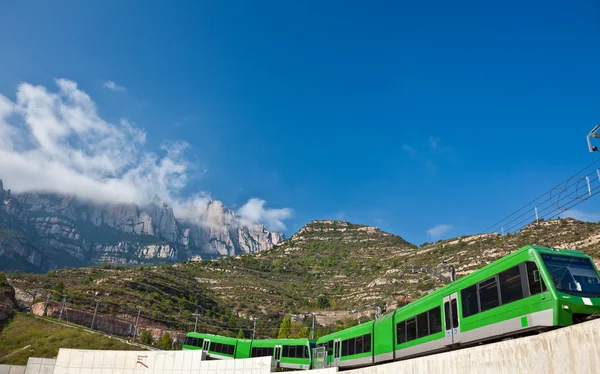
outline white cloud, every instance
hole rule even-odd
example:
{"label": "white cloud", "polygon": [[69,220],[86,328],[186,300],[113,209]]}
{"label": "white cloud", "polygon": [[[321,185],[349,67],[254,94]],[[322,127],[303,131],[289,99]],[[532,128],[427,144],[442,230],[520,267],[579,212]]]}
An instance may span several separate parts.
{"label": "white cloud", "polygon": [[114,82],[110,80],[103,83],[103,87],[109,89],[113,91],[121,92],[125,92],[126,90],[126,88],[122,86],[120,86]]}
{"label": "white cloud", "polygon": [[429,141],[429,145],[431,149],[435,151],[440,150],[440,139],[436,137],[430,136]]}
{"label": "white cloud", "polygon": [[600,213],[589,213],[576,209],[570,209],[560,214],[560,217],[569,217],[583,221],[591,222],[595,222],[600,220]]}
{"label": "white cloud", "polygon": [[401,148],[411,156],[415,156],[417,153],[416,149],[411,146],[407,144],[403,144]]}
{"label": "white cloud", "polygon": [[454,229],[454,225],[444,224],[439,224],[427,230],[427,234],[431,237],[435,239],[439,238],[453,229]]}
{"label": "white cloud", "polygon": [[243,217],[251,220],[255,222],[264,223],[266,226],[271,227],[277,230],[284,230],[286,227],[283,221],[292,217],[292,210],[288,208],[276,209],[265,209],[264,206],[266,202],[260,199],[252,198],[238,210],[237,214]]}
{"label": "white cloud", "polygon": [[[188,185],[188,174],[197,168],[185,158],[184,153],[189,146],[186,142],[164,142],[159,153],[147,151],[144,147],[147,134],[132,123],[124,119],[117,123],[109,123],[101,118],[92,99],[72,81],[59,78],[56,82],[58,88],[57,92],[50,92],[44,87],[23,83],[18,86],[15,102],[0,94],[0,176],[16,192],[41,191],[75,195],[81,199],[101,203],[129,203],[144,205],[152,202],[155,196],[171,205],[177,218],[200,223],[206,218],[210,195],[204,191],[188,197],[181,197],[181,190]],[[243,210],[252,219],[263,222],[271,229],[286,228],[282,221],[291,217],[290,209],[264,209],[264,200],[250,199]]]}

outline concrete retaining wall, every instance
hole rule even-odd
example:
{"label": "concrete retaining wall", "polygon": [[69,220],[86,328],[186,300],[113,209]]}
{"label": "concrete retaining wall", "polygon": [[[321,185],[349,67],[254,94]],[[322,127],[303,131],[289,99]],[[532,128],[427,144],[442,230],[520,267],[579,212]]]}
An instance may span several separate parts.
{"label": "concrete retaining wall", "polygon": [[92,350],[60,349],[57,357],[55,369],[52,374],[222,374],[230,374],[235,372],[251,374],[265,374],[271,372],[271,358],[267,357],[248,359],[212,361],[203,361],[203,352],[198,350],[180,351],[108,351]]}
{"label": "concrete retaining wall", "polygon": [[595,320],[574,326],[553,331],[538,335],[444,353],[373,367],[344,371],[348,374],[385,374],[392,373],[415,374],[466,374],[470,373],[485,374],[515,374],[519,373],[570,374],[585,374],[600,373],[600,320]]}
{"label": "concrete retaining wall", "polygon": [[26,369],[26,366],[14,365],[0,365],[0,374],[24,374]]}
{"label": "concrete retaining wall", "polygon": [[28,360],[27,367],[25,374],[53,374],[54,368],[56,363],[56,359],[30,357]]}

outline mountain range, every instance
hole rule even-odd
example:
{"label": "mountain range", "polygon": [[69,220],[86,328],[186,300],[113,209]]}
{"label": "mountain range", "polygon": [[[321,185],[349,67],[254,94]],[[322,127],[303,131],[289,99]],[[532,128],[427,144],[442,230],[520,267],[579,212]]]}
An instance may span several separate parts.
{"label": "mountain range", "polygon": [[219,200],[212,200],[207,204],[203,223],[194,223],[181,220],[174,216],[172,207],[157,199],[147,206],[116,204],[101,204],[81,200],[74,196],[51,193],[11,193],[10,189],[5,190],[0,179],[0,270],[17,270],[31,272],[44,272],[59,268],[104,264],[134,265],[139,264],[165,263],[189,260],[194,261],[263,251],[282,241],[285,237],[282,233],[268,230],[264,225],[239,219],[233,211],[227,208]]}

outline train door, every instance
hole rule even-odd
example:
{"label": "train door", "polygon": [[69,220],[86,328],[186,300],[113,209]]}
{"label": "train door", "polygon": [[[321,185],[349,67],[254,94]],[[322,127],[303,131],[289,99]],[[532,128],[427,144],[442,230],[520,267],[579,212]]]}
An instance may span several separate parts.
{"label": "train door", "polygon": [[341,339],[339,338],[334,341],[334,357],[333,366],[338,366],[340,361],[341,351]]}
{"label": "train door", "polygon": [[276,345],[274,350],[274,354],[273,356],[276,363],[276,367],[279,367],[281,358],[281,354],[282,346],[280,345]]}
{"label": "train door", "polygon": [[449,345],[456,344],[461,342],[460,327],[459,315],[458,310],[458,293],[454,293],[444,298],[444,305],[443,310],[444,316],[445,334],[445,345]]}
{"label": "train door", "polygon": [[210,341],[209,339],[205,339],[203,343],[203,347],[202,350],[206,352],[208,352],[210,345]]}

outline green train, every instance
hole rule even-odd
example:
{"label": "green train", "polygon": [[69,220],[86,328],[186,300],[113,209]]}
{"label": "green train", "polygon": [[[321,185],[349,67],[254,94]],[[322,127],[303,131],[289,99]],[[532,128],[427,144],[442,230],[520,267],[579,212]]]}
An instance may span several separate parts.
{"label": "green train", "polygon": [[278,367],[288,369],[307,370],[311,368],[312,360],[312,351],[316,346],[316,341],[308,339],[264,339],[259,340],[239,339],[210,334],[206,334],[190,332],[186,336],[182,349],[187,350],[197,350],[201,349],[205,351],[208,359],[229,359],[272,356]]}
{"label": "green train", "polygon": [[[372,365],[466,347],[476,344],[535,333],[583,322],[600,314],[600,281],[597,268],[590,257],[579,251],[547,248],[539,246],[526,246],[399,309],[372,321],[321,337],[316,342],[316,346],[325,348],[328,366],[346,369]],[[274,351],[256,352],[274,357],[276,362],[282,356]],[[248,343],[252,346],[264,340],[255,340]],[[307,347],[312,347],[314,342],[306,340]],[[309,349],[307,360],[310,364],[311,353]]]}

